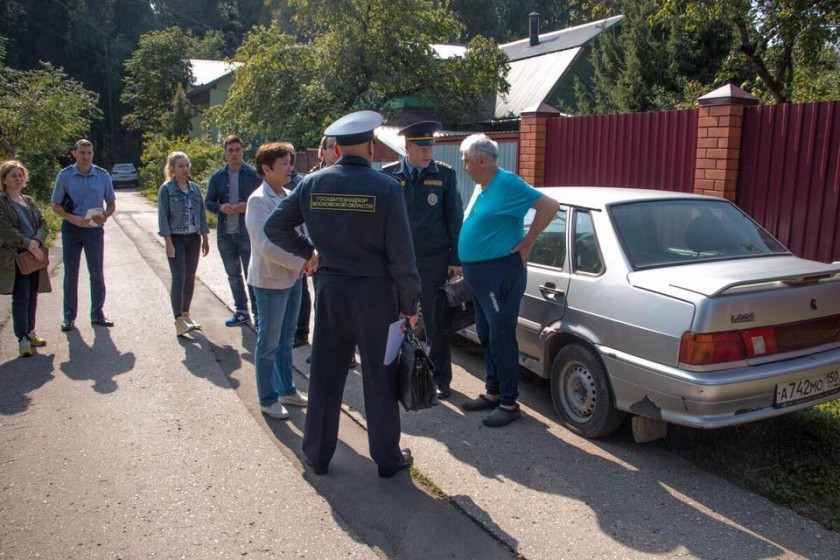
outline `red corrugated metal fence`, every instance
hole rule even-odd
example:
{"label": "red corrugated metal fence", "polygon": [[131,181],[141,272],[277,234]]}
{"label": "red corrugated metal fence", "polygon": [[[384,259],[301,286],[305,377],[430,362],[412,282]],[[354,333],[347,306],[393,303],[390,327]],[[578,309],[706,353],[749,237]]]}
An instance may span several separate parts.
{"label": "red corrugated metal fence", "polygon": [[546,186],[583,186],[587,185],[650,188],[692,193],[696,152],[697,110],[677,111],[555,118],[549,121],[546,142]]}
{"label": "red corrugated metal fence", "polygon": [[738,185],[737,204],[766,228],[798,256],[828,262],[840,259],[840,220],[837,213],[840,208],[840,102],[750,107],[745,108]]}

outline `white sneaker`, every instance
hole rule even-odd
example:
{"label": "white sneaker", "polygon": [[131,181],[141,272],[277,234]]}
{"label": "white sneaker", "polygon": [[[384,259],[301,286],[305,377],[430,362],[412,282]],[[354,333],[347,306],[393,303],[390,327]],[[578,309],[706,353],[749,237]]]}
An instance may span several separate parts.
{"label": "white sneaker", "polygon": [[186,323],[190,330],[201,330],[201,325],[196,322],[190,317],[188,313],[183,313],[182,317],[185,323]]}
{"label": "white sneaker", "polygon": [[33,355],[31,343],[27,337],[24,337],[19,340],[19,357],[30,357]]}
{"label": "white sneaker", "polygon": [[279,419],[286,419],[290,417],[289,413],[283,405],[278,401],[269,406],[260,406],[262,413],[272,418]]}
{"label": "white sneaker", "polygon": [[189,324],[185,320],[183,315],[180,315],[174,322],[176,330],[176,335],[180,337],[184,336],[192,330]]}
{"label": "white sneaker", "polygon": [[300,407],[306,407],[308,403],[308,398],[302,395],[297,391],[291,395],[281,396],[279,398],[279,402],[285,405],[295,406]]}

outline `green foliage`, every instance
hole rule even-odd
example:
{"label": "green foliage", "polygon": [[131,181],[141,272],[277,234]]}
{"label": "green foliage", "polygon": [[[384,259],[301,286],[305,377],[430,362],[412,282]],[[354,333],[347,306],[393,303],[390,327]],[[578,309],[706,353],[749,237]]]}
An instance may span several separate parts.
{"label": "green foliage", "polygon": [[162,31],[154,31],[141,36],[138,47],[125,64],[126,73],[121,101],[132,107],[132,112],[123,116],[123,122],[128,128],[145,132],[158,133],[166,128],[164,124],[165,114],[169,111],[178,86],[186,87],[189,77],[190,67],[188,54],[189,36],[176,26]]}
{"label": "green foliage", "polygon": [[600,35],[592,49],[593,85],[577,83],[576,90],[582,113],[606,113],[662,110],[692,106],[697,96],[707,92],[731,52],[734,38],[730,22],[719,17],[689,18],[675,7],[670,11],[664,9],[667,3],[660,0],[626,0],[620,5],[624,18],[615,31]]}
{"label": "green foliage", "polygon": [[74,140],[87,134],[93,121],[101,117],[96,95],[48,64],[44,64],[39,70],[19,71],[5,67],[0,57],[0,158],[5,159],[15,157],[23,161],[30,172],[28,192],[45,201],[51,191],[51,184],[56,172],[56,161],[58,157],[67,154]]}
{"label": "green foliage", "polygon": [[191,130],[191,119],[193,112],[192,106],[186,96],[184,88],[179,84],[176,90],[172,105],[172,110],[166,114],[164,121],[164,129],[167,135],[172,138],[188,136]]}
{"label": "green foliage", "polygon": [[837,45],[840,38],[840,0],[735,0],[724,2],[669,0],[624,0],[618,4],[625,17],[615,34],[601,34],[593,49],[594,85],[578,84],[576,89],[583,113],[597,113],[660,110],[693,106],[698,96],[727,83],[734,83],[754,94],[764,103],[838,99]]}
{"label": "green foliage", "polygon": [[144,187],[143,192],[144,196],[156,201],[159,188],[164,182],[164,170],[168,155],[174,151],[181,151],[187,154],[190,159],[191,167],[191,179],[204,187],[213,171],[220,167],[223,161],[223,151],[221,146],[204,137],[190,139],[186,137],[169,138],[163,135],[147,135],[144,139],[144,148],[141,158],[140,178]]}
{"label": "green foliage", "polygon": [[[128,128],[146,133],[171,133],[174,107],[179,103],[178,88],[184,90],[188,84],[191,70],[190,58],[215,58],[221,55],[223,44],[219,31],[209,31],[202,37],[196,37],[178,27],[171,27],[164,30],[149,32],[140,37],[138,47],[125,64],[124,88],[120,98],[122,102],[132,107],[132,111],[123,117],[123,122]],[[184,131],[180,122],[181,128],[174,129],[177,134]]]}
{"label": "green foliage", "polygon": [[825,46],[821,50],[817,59],[811,64],[794,67],[791,101],[795,103],[826,101],[840,100],[840,51],[832,46]]}
{"label": "green foliage", "polygon": [[41,68],[41,62],[48,62],[98,95],[98,106],[105,117],[94,122],[85,135],[94,142],[98,162],[136,161],[136,136],[125,132],[119,124],[126,107],[119,103],[122,63],[136,47],[138,37],[154,25],[151,3],[147,0],[3,0],[0,4],[0,34],[9,38],[7,65],[18,70],[35,70]]}
{"label": "green foliage", "polygon": [[244,64],[234,72],[235,80],[224,106],[213,108],[205,114],[207,129],[216,128],[221,135],[234,130],[256,144],[265,139],[284,139],[299,145],[315,145],[326,124],[349,111],[371,109],[389,113],[392,101],[408,98],[418,99],[423,107],[436,108],[439,119],[460,122],[475,113],[500,90],[506,91],[506,59],[491,40],[477,38],[470,44],[474,48],[463,58],[440,60],[429,44],[448,42],[459,35],[461,28],[443,3],[433,3],[421,0],[350,0],[340,3],[324,0],[293,0],[292,5],[297,11],[294,21],[307,41],[284,34],[286,23],[275,21],[268,27],[256,27],[247,36],[234,59]]}
{"label": "green foliage", "polygon": [[[766,102],[784,103],[793,100],[794,78],[799,67],[812,71],[819,70],[824,49],[830,46],[836,49],[840,40],[840,0],[735,0],[724,2],[660,0],[662,7],[661,14],[677,15],[698,23],[713,20],[726,21],[733,31],[732,57],[740,58],[746,71],[742,83],[755,95]],[[724,76],[719,76],[717,82],[722,84]],[[734,62],[730,62],[729,69],[738,65]]]}
{"label": "green foliage", "polygon": [[[50,202],[45,199],[37,201],[40,210],[45,219],[48,229],[48,234],[44,246],[51,247],[60,230],[63,220],[56,215],[52,210]],[[31,195],[33,193],[27,193]]]}

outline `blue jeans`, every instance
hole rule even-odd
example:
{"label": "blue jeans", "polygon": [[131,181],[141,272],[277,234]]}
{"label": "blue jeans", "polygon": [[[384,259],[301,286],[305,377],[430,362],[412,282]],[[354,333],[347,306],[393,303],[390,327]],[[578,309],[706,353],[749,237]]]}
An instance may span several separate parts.
{"label": "blue jeans", "polygon": [[13,330],[15,335],[19,340],[25,337],[35,329],[35,318],[37,306],[40,270],[33,272],[28,275],[23,275],[15,267],[15,278],[12,296],[12,310]]}
{"label": "blue jeans", "polygon": [[476,330],[484,351],[486,375],[485,386],[486,393],[490,395],[500,395],[500,404],[513,407],[518,396],[519,354],[516,332],[520,303],[525,291],[527,279],[527,269],[523,266],[520,255],[516,253],[502,258],[478,262],[462,263],[462,273],[475,303]]}
{"label": "blue jeans", "polygon": [[[247,279],[247,271],[251,252],[250,239],[248,235],[230,234],[219,232],[217,236],[218,249],[228,278],[234,300],[235,310],[248,313],[248,304],[243,276]],[[248,290],[255,319],[257,315],[257,307],[255,303],[255,293],[253,288],[248,284]]]}
{"label": "blue jeans", "polygon": [[64,221],[61,228],[63,259],[65,269],[64,280],[64,320],[73,321],[77,318],[78,296],[78,279],[80,267],[81,253],[84,251],[90,279],[91,303],[90,319],[104,319],[103,309],[106,292],[103,269],[104,255],[104,229],[100,227],[82,228]]}
{"label": "blue jeans", "polygon": [[189,311],[194,292],[195,278],[199,260],[202,239],[199,233],[181,235],[177,234],[170,235],[175,249],[175,257],[167,259],[169,264],[171,276],[171,284],[170,297],[173,314],[176,319]]}
{"label": "blue jeans", "polygon": [[302,280],[298,280],[293,286],[287,289],[275,289],[253,288],[256,304],[260,318],[255,353],[256,383],[260,406],[269,406],[278,400],[278,396],[293,395],[296,391],[292,373],[292,347],[298,312],[301,301]]}

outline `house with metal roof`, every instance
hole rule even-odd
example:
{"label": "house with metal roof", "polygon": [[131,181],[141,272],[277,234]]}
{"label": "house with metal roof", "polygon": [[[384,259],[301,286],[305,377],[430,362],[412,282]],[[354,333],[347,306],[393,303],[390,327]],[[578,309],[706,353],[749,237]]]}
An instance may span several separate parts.
{"label": "house with metal roof", "polygon": [[[592,42],[600,34],[611,29],[624,18],[620,15],[568,28],[539,34],[539,14],[531,13],[529,37],[498,46],[508,55],[510,68],[507,78],[510,88],[507,94],[497,96],[491,112],[477,122],[459,123],[470,129],[517,130],[519,116],[524,110],[545,104],[564,110],[574,110],[577,106],[574,89],[576,79],[585,84],[591,81],[592,67],[589,58]],[[191,59],[193,79],[186,95],[197,110],[193,122],[193,134],[201,134],[200,123],[204,108],[223,103],[233,82],[233,71],[240,63]],[[418,99],[407,97],[390,102],[390,108],[404,117],[393,120],[400,122],[434,117],[434,108],[426,106]],[[432,46],[440,59],[463,56],[466,46],[437,44]]]}
{"label": "house with metal roof", "polygon": [[205,110],[211,106],[224,104],[227,98],[228,92],[233,83],[233,71],[243,63],[214,60],[198,59],[190,59],[191,71],[190,83],[187,93],[187,97],[194,109],[194,113],[191,119],[191,135],[198,136],[204,132],[201,127],[201,121]]}
{"label": "house with metal roof", "polygon": [[538,34],[538,14],[531,13],[529,37],[499,46],[508,56],[510,69],[507,78],[511,88],[506,95],[497,95],[492,121],[517,120],[523,111],[545,103],[560,109],[573,109],[577,107],[574,90],[575,78],[579,79],[585,84],[591,80],[592,68],[589,58],[591,43],[601,33],[615,27],[624,17],[620,15],[569,28]]}

